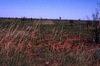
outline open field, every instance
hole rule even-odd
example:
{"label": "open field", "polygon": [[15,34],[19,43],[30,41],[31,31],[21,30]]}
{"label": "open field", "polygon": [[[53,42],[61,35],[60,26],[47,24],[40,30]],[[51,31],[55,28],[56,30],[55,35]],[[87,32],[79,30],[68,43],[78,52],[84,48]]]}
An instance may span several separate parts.
{"label": "open field", "polygon": [[86,25],[86,21],[75,20],[74,22],[75,23],[71,25],[69,20],[60,20],[36,19],[15,19],[2,19],[4,18],[0,19],[0,58],[0,66],[100,66],[100,44],[95,44],[92,40],[92,34],[91,29],[93,29],[93,27],[90,27],[90,28],[88,31]]}

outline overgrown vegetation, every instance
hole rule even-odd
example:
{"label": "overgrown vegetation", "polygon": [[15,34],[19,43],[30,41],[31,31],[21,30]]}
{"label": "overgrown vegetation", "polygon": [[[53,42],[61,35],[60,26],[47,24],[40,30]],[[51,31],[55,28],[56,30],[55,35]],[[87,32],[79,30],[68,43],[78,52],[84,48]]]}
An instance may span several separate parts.
{"label": "overgrown vegetation", "polygon": [[[42,20],[43,22],[47,23],[45,24],[41,22],[41,20],[26,20],[28,19],[23,20],[17,19],[9,19],[5,20],[1,19],[0,22],[0,58],[0,66],[99,66],[100,60],[100,44],[96,44],[88,42],[88,40],[91,36],[91,31],[87,31],[86,27],[83,22],[81,23],[77,21],[76,22],[75,21],[73,26],[70,26],[70,22],[68,22],[61,20],[46,20]],[[10,21],[9,24],[4,22],[9,21]]]}

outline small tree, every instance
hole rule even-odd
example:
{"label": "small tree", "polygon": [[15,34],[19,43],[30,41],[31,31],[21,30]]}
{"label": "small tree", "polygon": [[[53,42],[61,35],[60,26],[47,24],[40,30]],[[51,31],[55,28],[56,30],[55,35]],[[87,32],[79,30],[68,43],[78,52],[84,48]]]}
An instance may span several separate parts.
{"label": "small tree", "polygon": [[59,20],[61,20],[61,17],[59,17]]}
{"label": "small tree", "polygon": [[70,26],[73,26],[74,24],[74,20],[70,20]]}
{"label": "small tree", "polygon": [[99,11],[100,8],[99,6],[99,9],[98,7],[92,15],[93,21],[93,26],[94,30],[93,30],[95,37],[94,36],[95,42],[95,43],[99,43],[100,41],[100,21],[99,17],[100,13],[99,14],[100,9]]}

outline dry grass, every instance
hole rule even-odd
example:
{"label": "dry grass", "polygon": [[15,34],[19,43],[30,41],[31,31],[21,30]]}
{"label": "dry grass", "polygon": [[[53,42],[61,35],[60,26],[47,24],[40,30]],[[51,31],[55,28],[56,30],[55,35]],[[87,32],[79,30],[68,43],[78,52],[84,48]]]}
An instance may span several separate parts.
{"label": "dry grass", "polygon": [[[97,49],[100,48],[100,44],[97,46],[87,46],[87,44],[86,42],[80,41],[81,36],[79,36],[79,40],[74,38],[70,38],[67,36],[63,36],[68,34],[65,33],[64,35],[63,30],[63,25],[61,26],[61,30],[59,31],[57,27],[53,27],[53,30],[49,30],[51,31],[49,32],[48,33],[49,29],[41,32],[40,29],[40,25],[38,20],[37,23],[30,27],[31,26],[27,26],[27,25],[22,28],[18,28],[20,27],[20,23],[16,23],[16,22],[11,24],[8,28],[2,28],[0,34],[0,66],[99,66],[100,64],[100,56],[96,56],[99,55],[100,55],[100,51],[98,55],[97,53],[98,53]],[[73,47],[75,40],[77,45],[78,46]],[[86,45],[84,44],[86,43]],[[51,25],[51,22],[50,23]]]}

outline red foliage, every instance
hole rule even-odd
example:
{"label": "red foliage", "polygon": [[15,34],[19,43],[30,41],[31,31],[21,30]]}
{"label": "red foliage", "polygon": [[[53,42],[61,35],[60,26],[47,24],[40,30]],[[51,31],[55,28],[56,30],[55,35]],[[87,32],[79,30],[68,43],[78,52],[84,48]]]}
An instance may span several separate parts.
{"label": "red foliage", "polygon": [[[18,40],[12,41],[8,41],[10,40],[5,39],[2,41],[0,41],[0,46],[3,44],[8,44],[16,49],[17,52],[22,51],[26,44],[26,50],[24,51],[23,52],[28,55],[30,56],[28,57],[32,57],[36,55],[37,55],[37,53],[33,53],[32,51],[34,48],[49,47],[53,52],[57,51],[60,52],[58,51],[68,50],[72,50],[73,52],[77,52],[81,47],[84,48],[85,51],[87,51],[91,49],[92,47],[92,49],[96,47],[99,47],[100,49],[100,44],[98,44],[95,46],[90,46],[87,42],[87,37],[76,37],[73,33],[73,37],[71,38],[68,37],[68,33],[67,35],[66,33],[62,34],[61,38],[64,40],[58,40],[60,41],[52,39],[53,37],[53,33],[47,33],[46,35],[45,31],[40,33],[39,34],[40,39],[39,37],[38,39],[38,36],[34,33],[33,33],[29,36],[28,37],[28,38],[32,38],[33,40],[33,42],[31,39],[31,41],[26,38],[24,39],[26,40],[24,40],[18,44],[16,46],[16,41]],[[34,40],[37,41],[36,45],[34,41]],[[78,45],[75,45],[76,44]]]}

